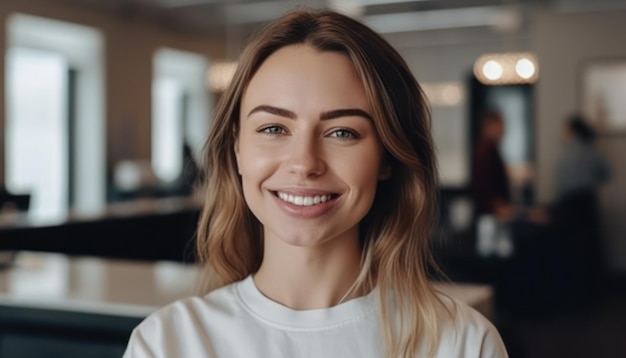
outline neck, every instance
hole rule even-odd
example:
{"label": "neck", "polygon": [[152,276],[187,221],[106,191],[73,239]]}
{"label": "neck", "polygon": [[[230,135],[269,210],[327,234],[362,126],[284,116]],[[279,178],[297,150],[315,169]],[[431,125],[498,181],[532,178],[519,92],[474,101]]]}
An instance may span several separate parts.
{"label": "neck", "polygon": [[351,289],[357,279],[360,269],[361,251],[356,233],[335,238],[324,244],[313,247],[301,247],[289,245],[276,238],[266,236],[263,262],[254,277],[255,283],[263,294],[276,302],[293,309],[301,310],[331,307],[345,301],[364,294]]}

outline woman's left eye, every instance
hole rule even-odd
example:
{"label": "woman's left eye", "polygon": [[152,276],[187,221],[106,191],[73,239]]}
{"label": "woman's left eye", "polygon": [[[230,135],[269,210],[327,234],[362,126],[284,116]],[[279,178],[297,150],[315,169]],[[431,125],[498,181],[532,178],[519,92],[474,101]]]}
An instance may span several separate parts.
{"label": "woman's left eye", "polygon": [[339,129],[334,131],[329,135],[332,137],[345,140],[355,139],[359,137],[357,133],[351,130],[345,129]]}

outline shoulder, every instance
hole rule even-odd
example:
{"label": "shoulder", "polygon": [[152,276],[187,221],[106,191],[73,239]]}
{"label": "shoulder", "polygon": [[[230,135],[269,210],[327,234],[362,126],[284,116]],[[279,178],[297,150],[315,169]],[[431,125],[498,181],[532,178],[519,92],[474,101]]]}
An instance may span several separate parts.
{"label": "shoulder", "polygon": [[158,310],[147,317],[136,329],[146,329],[151,326],[161,326],[164,322],[171,325],[180,325],[188,322],[198,316],[206,316],[208,314],[214,315],[223,312],[231,311],[237,307],[236,292],[236,283],[215,290],[204,296],[194,296],[185,298],[174,302]]}
{"label": "shoulder", "polygon": [[460,357],[501,358],[508,357],[508,355],[499,333],[493,324],[478,311],[464,303],[444,295],[440,294],[439,297],[442,304],[439,322],[441,332],[440,336],[439,349],[441,357]]}
{"label": "shoulder", "polygon": [[193,345],[197,352],[197,347],[205,345],[205,341],[212,326],[219,326],[222,319],[234,315],[239,308],[235,283],[213,291],[203,297],[195,296],[182,299],[163,307],[149,315],[132,331],[124,357],[146,357],[179,356],[187,349],[176,337],[187,337],[189,341],[195,341]]}

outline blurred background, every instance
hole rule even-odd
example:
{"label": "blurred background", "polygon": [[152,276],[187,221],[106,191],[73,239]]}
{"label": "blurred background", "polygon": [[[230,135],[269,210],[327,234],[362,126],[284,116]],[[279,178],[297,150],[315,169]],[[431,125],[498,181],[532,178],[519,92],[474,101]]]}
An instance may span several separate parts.
{"label": "blurred background", "polygon": [[109,357],[120,356],[131,328],[156,307],[193,292],[194,264],[194,236],[202,195],[195,186],[201,178],[201,150],[210,126],[213,107],[231,77],[246,39],[256,29],[295,6],[329,7],[360,20],[382,34],[404,57],[431,103],[441,182],[441,224],[433,240],[435,255],[453,283],[488,288],[489,316],[501,332],[512,357],[625,357],[626,349],[622,331],[626,315],[626,0],[11,0],[0,1],[0,301],[0,357],[71,356]]}

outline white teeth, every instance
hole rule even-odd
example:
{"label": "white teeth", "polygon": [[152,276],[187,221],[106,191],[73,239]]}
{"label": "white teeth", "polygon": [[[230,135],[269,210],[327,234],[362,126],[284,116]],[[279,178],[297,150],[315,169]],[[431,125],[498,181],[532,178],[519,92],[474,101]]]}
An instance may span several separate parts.
{"label": "white teeth", "polygon": [[331,199],[331,195],[302,196],[296,196],[288,194],[281,192],[277,192],[277,196],[282,200],[299,206],[310,206],[325,202]]}

